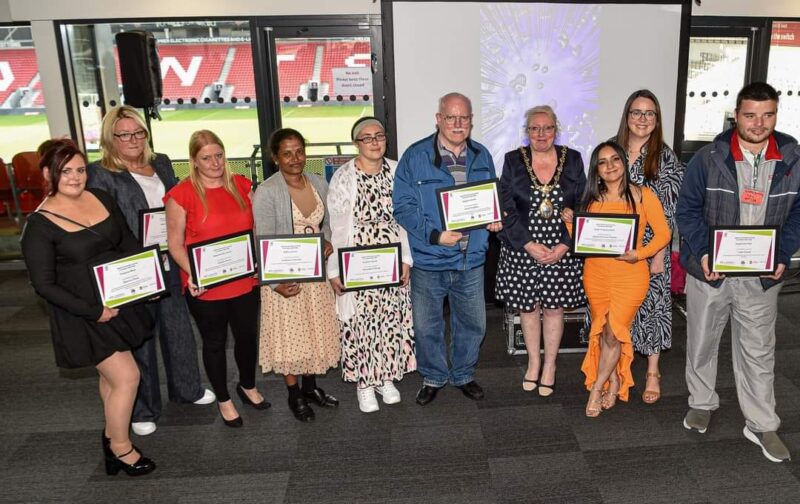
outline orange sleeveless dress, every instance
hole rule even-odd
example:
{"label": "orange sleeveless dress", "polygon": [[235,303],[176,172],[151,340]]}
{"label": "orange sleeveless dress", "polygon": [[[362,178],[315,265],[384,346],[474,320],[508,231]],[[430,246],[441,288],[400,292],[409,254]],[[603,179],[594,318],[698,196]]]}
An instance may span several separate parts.
{"label": "orange sleeveless dress", "polygon": [[[637,312],[647,293],[649,286],[649,267],[646,259],[653,256],[671,240],[671,233],[665,218],[663,209],[657,196],[648,188],[642,187],[642,201],[637,205],[636,212],[640,217],[637,235],[638,262],[632,264],[612,258],[598,257],[586,258],[584,266],[584,286],[591,313],[591,325],[588,349],[581,368],[585,376],[585,387],[591,389],[597,378],[600,353],[600,338],[607,320],[611,325],[614,335],[621,344],[621,353],[616,370],[620,379],[619,399],[628,401],[629,390],[634,384],[631,369],[633,350],[630,329]],[[624,202],[603,202],[590,204],[588,211],[592,213],[631,213]],[[653,230],[654,236],[647,246],[641,246],[647,224]]]}

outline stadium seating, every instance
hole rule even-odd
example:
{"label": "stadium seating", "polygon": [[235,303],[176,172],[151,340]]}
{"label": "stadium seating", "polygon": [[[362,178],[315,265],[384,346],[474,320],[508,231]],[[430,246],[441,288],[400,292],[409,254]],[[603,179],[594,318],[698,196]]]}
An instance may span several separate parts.
{"label": "stadium seating", "polygon": [[12,157],[12,164],[14,172],[14,180],[18,193],[20,209],[23,213],[27,214],[32,212],[36,209],[43,199],[44,195],[44,181],[41,170],[39,168],[39,155],[35,152],[21,152]]}
{"label": "stadium seating", "polygon": [[[32,48],[16,48],[12,49],[0,49],[0,63],[7,63],[12,75],[1,76],[10,79],[14,79],[7,83],[8,87],[4,90],[0,90],[0,104],[4,103],[9,96],[19,88],[28,86],[38,72],[38,67],[34,49]],[[42,86],[38,84],[39,89]]]}
{"label": "stadium seating", "polygon": [[332,69],[349,66],[364,66],[370,63],[369,59],[359,59],[354,62],[348,62],[347,60],[350,56],[358,54],[371,54],[369,42],[334,42],[326,45],[326,51],[324,56],[321,74],[321,82],[328,83],[328,94],[332,96],[336,95],[336,91],[333,76]]}
{"label": "stadium seating", "polygon": [[278,43],[277,47],[279,74],[279,90],[281,98],[287,96],[294,100],[298,95],[301,85],[306,83],[312,78],[313,72],[315,53],[318,44],[312,43]]}
{"label": "stadium seating", "polygon": [[231,96],[241,100],[247,97],[255,100],[255,84],[252,57],[252,50],[249,44],[237,44],[230,46],[235,49],[233,61],[226,83],[233,86],[232,94]]}

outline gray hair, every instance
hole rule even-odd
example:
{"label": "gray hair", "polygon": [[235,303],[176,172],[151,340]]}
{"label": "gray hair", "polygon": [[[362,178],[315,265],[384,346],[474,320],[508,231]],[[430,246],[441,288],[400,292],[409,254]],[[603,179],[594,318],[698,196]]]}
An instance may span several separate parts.
{"label": "gray hair", "polygon": [[522,128],[527,131],[528,124],[533,116],[537,114],[544,114],[548,116],[553,122],[556,128],[554,133],[558,135],[560,128],[556,113],[554,111],[549,105],[538,105],[528,109],[525,113],[525,123]]}
{"label": "gray hair", "polygon": [[468,97],[463,94],[456,92],[451,92],[442,96],[439,100],[439,104],[438,109],[439,113],[443,113],[444,107],[446,102],[451,99],[456,98],[464,100],[467,104],[469,108],[470,113],[472,113],[472,105],[471,101]]}

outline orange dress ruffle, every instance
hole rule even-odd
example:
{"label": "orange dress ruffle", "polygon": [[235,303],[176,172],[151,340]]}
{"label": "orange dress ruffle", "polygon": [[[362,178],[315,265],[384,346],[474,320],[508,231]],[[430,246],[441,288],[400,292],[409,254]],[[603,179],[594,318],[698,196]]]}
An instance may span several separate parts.
{"label": "orange dress ruffle", "polygon": [[[671,240],[671,233],[666,221],[661,204],[653,192],[646,188],[642,188],[642,203],[636,206],[640,217],[637,238],[638,263],[632,264],[612,258],[597,257],[587,258],[584,265],[584,286],[591,313],[591,324],[588,348],[581,369],[585,375],[585,387],[590,390],[596,382],[600,355],[600,337],[608,320],[616,338],[621,344],[621,353],[616,370],[621,381],[619,393],[620,400],[627,401],[630,389],[634,384],[631,368],[633,353],[630,329],[635,316],[647,293],[649,286],[649,268],[646,259],[654,255]],[[590,204],[588,211],[592,213],[631,213],[624,202],[603,202]],[[646,247],[641,247],[645,228],[649,224],[655,235]],[[602,388],[608,388],[607,382]]]}

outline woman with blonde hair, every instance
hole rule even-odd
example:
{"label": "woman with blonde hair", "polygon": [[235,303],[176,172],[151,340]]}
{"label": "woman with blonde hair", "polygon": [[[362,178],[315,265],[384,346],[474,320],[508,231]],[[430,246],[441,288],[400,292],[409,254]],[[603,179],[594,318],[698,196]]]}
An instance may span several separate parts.
{"label": "woman with blonde hair", "polygon": [[[110,109],[103,119],[100,146],[102,158],[87,166],[88,179],[87,187],[101,189],[110,194],[118,204],[129,228],[138,240],[140,211],[163,207],[163,195],[177,184],[170,159],[166,155],[153,153],[148,142],[149,135],[145,123],[137,111],[128,105]],[[186,303],[181,294],[181,281],[177,264],[164,254],[169,295],[146,305],[155,322],[166,374],[168,395],[171,401],[181,403],[210,404],[216,399],[212,391],[203,388],[198,364],[196,344]],[[132,419],[132,430],[139,435],[146,435],[155,431],[162,408],[155,337],[134,350],[141,377]]]}
{"label": "woman with blonde hair", "polygon": [[240,175],[234,175],[228,170],[223,143],[216,134],[206,129],[192,133],[189,144],[190,164],[190,177],[175,186],[165,197],[167,219],[169,252],[180,268],[187,302],[203,340],[203,360],[207,374],[216,394],[221,415],[225,424],[230,427],[241,427],[243,423],[228,393],[225,347],[229,325],[235,341],[234,354],[239,374],[239,383],[236,390],[243,403],[258,409],[267,409],[270,405],[255,388],[255,375],[258,329],[259,296],[255,278],[249,277],[206,289],[194,285],[191,278],[187,246],[231,234],[253,230],[251,181]]}

